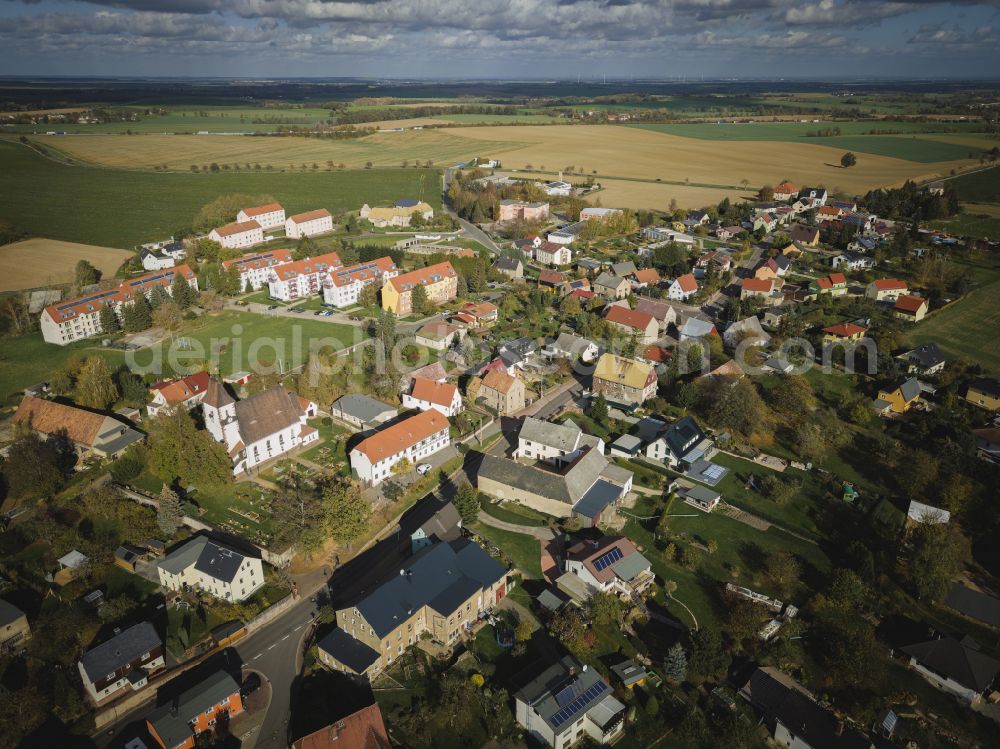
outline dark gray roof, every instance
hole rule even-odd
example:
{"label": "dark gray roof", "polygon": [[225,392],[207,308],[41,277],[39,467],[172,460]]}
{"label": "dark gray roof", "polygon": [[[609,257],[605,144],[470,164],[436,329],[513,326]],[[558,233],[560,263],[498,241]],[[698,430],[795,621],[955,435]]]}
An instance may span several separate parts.
{"label": "dark gray roof", "polygon": [[556,423],[533,417],[528,416],[523,419],[518,438],[569,452],[575,450],[579,443],[582,431],[577,425],[570,421],[563,423]]}
{"label": "dark gray roof", "polygon": [[521,261],[513,258],[502,258],[497,259],[494,263],[494,268],[503,270],[516,271],[521,264]]}
{"label": "dark gray roof", "polygon": [[245,557],[239,552],[219,544],[204,536],[198,536],[175,550],[161,560],[158,565],[173,574],[177,574],[193,565],[200,571],[222,581],[231,582]]}
{"label": "dark gray roof", "polygon": [[922,368],[929,368],[945,361],[945,356],[936,343],[930,342],[921,345],[905,354],[908,359],[919,364]]}
{"label": "dark gray roof", "polygon": [[595,669],[582,666],[570,656],[565,656],[558,662],[548,667],[521,688],[516,694],[517,699],[529,705],[558,734],[611,693],[609,686]]}
{"label": "dark gray roof", "polygon": [[0,627],[4,627],[15,622],[25,615],[21,610],[3,599],[0,599]]}
{"label": "dark gray roof", "polygon": [[644,668],[632,660],[627,660],[611,667],[612,672],[618,677],[625,686],[629,686],[645,679],[648,675]]}
{"label": "dark gray roof", "polygon": [[910,378],[902,383],[899,387],[902,397],[908,402],[919,396],[921,392],[919,381],[915,378]]}
{"label": "dark gray roof", "polygon": [[451,501],[442,506],[432,517],[420,526],[426,537],[435,538],[439,541],[451,541],[460,537],[461,516]]}
{"label": "dark gray roof", "polygon": [[379,657],[379,653],[363,642],[352,637],[342,629],[338,628],[332,631],[316,645],[319,649],[326,652],[333,658],[359,674],[364,673]]}
{"label": "dark gray roof", "polygon": [[479,477],[488,479],[557,501],[570,504],[571,500],[565,482],[559,474],[524,465],[512,460],[484,454],[477,472]]}
{"label": "dark gray roof", "polygon": [[446,616],[480,589],[491,586],[506,574],[506,570],[480,547],[471,541],[462,540],[449,543],[440,543],[427,547],[403,568],[403,574],[395,575],[361,600],[356,607],[379,637],[389,633],[413,612],[426,605]]}
{"label": "dark gray roof", "polygon": [[297,397],[279,385],[265,390],[235,404],[235,411],[240,430],[240,436],[246,446],[265,438],[299,422],[303,412]]}
{"label": "dark gray roof", "polygon": [[573,512],[588,518],[595,518],[610,504],[617,500],[621,494],[621,488],[606,481],[599,479],[591,486],[580,500],[573,507]]}
{"label": "dark gray roof", "polygon": [[603,272],[594,281],[594,286],[602,286],[607,288],[616,289],[624,282],[628,282],[626,280],[611,273]]}
{"label": "dark gray roof", "polygon": [[769,718],[780,722],[803,743],[815,749],[868,749],[873,743],[863,732],[847,724],[839,734],[840,722],[836,716],[816,703],[803,689],[791,685],[790,677],[783,675],[789,683],[784,683],[763,669],[757,669],[741,692],[755,707]]}
{"label": "dark gray roof", "polygon": [[637,269],[634,263],[630,261],[614,263],[611,265],[614,275],[621,277],[625,277],[637,271]]}
{"label": "dark gray roof", "polygon": [[1000,670],[1000,661],[965,645],[951,637],[942,638],[919,643],[901,648],[904,652],[913,657],[917,662],[939,674],[946,676],[963,686],[978,692],[983,692],[990,686]]}
{"label": "dark gray roof", "polygon": [[678,458],[682,458],[693,447],[705,438],[705,434],[694,419],[690,416],[686,416],[673,423],[664,434],[664,438],[672,454]]}
{"label": "dark gray roof", "polygon": [[969,386],[974,388],[980,392],[996,397],[1000,397],[1000,380],[989,378],[979,378],[972,381]]}
{"label": "dark gray roof", "polygon": [[189,724],[200,714],[220,703],[239,690],[239,686],[231,675],[219,670],[182,693],[169,703],[158,707],[147,719],[167,747],[174,747],[192,737],[192,730]]}
{"label": "dark gray roof", "polygon": [[963,614],[986,623],[994,627],[1000,627],[1000,600],[984,593],[971,589],[960,583],[955,583],[949,592],[945,602],[950,607]]}
{"label": "dark gray roof", "polygon": [[396,407],[362,394],[346,394],[332,404],[333,410],[342,412],[365,423],[374,421],[387,412],[397,413]]}
{"label": "dark gray roof", "polygon": [[124,630],[110,639],[86,652],[81,659],[81,663],[89,679],[93,682],[119,669],[148,652],[162,645],[162,641],[151,623],[142,622]]}

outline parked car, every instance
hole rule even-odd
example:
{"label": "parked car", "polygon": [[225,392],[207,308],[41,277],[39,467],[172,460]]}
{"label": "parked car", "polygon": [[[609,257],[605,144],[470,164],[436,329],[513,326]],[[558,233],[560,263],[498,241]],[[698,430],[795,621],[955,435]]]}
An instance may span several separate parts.
{"label": "parked car", "polygon": [[276,310],[278,307],[278,305],[270,305],[266,308],[269,310]]}
{"label": "parked car", "polygon": [[428,463],[422,463],[424,464],[419,464],[416,468],[417,473],[421,475],[425,475],[432,469],[432,465]]}

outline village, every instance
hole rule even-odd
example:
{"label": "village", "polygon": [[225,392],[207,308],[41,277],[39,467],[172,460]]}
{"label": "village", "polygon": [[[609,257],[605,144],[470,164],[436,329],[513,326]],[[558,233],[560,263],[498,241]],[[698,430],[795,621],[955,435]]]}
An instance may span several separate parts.
{"label": "village", "polygon": [[[947,181],[879,191],[879,204],[781,180],[745,202],[657,212],[601,207],[599,184],[518,177],[491,158],[446,170],[442,211],[411,195],[336,217],[324,208],[286,217],[281,201],[241,206],[230,223],[142,247],[126,275],[59,299],[42,293],[37,336],[67,350],[66,365],[24,388],[5,423],[4,579],[0,582],[0,652],[37,670],[58,663],[58,687],[36,699],[61,718],[85,722],[95,745],[175,749],[206,745],[322,747],[336,746],[662,746],[929,747],[994,745],[1000,735],[1000,589],[985,565],[973,562],[968,528],[993,509],[1000,461],[1000,379],[921,331],[970,291],[959,265],[996,257],[996,246],[924,227],[918,206],[955,199]],[[241,338],[236,327],[262,337],[315,339],[298,362]],[[165,366],[144,373],[110,365],[105,352],[145,363],[153,352]],[[330,689],[357,710],[329,722]]]}

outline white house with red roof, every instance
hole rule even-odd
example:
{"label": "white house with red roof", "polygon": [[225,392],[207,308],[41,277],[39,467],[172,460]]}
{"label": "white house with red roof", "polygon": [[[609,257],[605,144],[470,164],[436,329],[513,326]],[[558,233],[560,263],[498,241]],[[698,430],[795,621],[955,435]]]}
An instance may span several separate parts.
{"label": "white house with red roof", "polygon": [[265,230],[281,228],[285,223],[285,210],[278,202],[273,202],[268,204],[241,209],[235,220],[239,223],[254,220]]}
{"label": "white house with red roof", "polygon": [[322,255],[271,267],[268,272],[268,287],[271,298],[286,301],[316,295],[323,291],[324,283],[328,280],[330,271],[340,269],[342,265],[338,254],[333,252]]}
{"label": "white house with red roof", "polygon": [[181,406],[189,410],[201,402],[205,395],[210,377],[207,372],[202,371],[180,378],[158,382],[150,386],[149,391],[152,400],[147,404],[147,411],[150,416],[154,416],[164,411]]}
{"label": "white house with red roof", "polygon": [[403,395],[403,407],[408,408],[414,408],[424,411],[433,409],[448,417],[458,414],[462,409],[462,399],[457,387],[453,384],[420,377],[414,377],[412,381],[410,392]]}
{"label": "white house with red roof", "polygon": [[189,267],[185,264],[125,281],[118,287],[95,292],[51,305],[43,310],[40,317],[40,326],[45,342],[66,345],[72,342],[104,333],[100,319],[101,310],[105,307],[110,307],[120,321],[124,305],[134,302],[141,294],[148,297],[157,286],[164,288],[168,294],[172,294],[171,284],[178,276],[185,279],[192,288],[198,289],[197,277]]}
{"label": "white house with red roof", "polygon": [[350,455],[351,466],[361,480],[371,487],[391,477],[394,467],[404,460],[413,465],[450,445],[450,424],[447,418],[436,409],[430,409],[397,422],[369,436],[352,449]]}
{"label": "white house with red roof", "polygon": [[629,538],[608,536],[596,541],[584,540],[568,548],[565,563],[566,572],[577,576],[590,594],[601,593],[612,593],[622,595],[629,595],[643,591],[654,582],[651,564],[638,550]]}
{"label": "white house with red roof", "polygon": [[201,404],[207,430],[216,441],[224,444],[233,464],[234,476],[247,472],[259,465],[299,447],[317,442],[319,438],[318,431],[306,423],[308,419],[317,416],[318,405],[277,385],[238,402],[217,379],[210,377]]}
{"label": "white house with red roof", "polygon": [[228,249],[234,249],[250,247],[263,243],[265,239],[261,225],[256,220],[251,220],[231,223],[224,226],[212,229],[208,237]]}
{"label": "white house with red roof", "polygon": [[651,344],[659,337],[659,326],[655,318],[648,313],[619,306],[609,306],[604,318],[615,327],[630,335],[638,335],[641,344]]}
{"label": "white house with red roof", "polygon": [[289,264],[293,262],[290,250],[286,249],[279,249],[261,253],[250,253],[238,258],[222,261],[222,267],[225,272],[232,266],[236,266],[240,275],[240,290],[245,292],[248,288],[256,291],[261,289],[267,284],[269,271],[272,267]]}
{"label": "white house with red roof", "polygon": [[534,257],[537,262],[544,265],[557,266],[570,265],[572,258],[572,252],[569,247],[552,242],[544,241],[534,248]]}
{"label": "white house with red roof", "polygon": [[289,216],[284,222],[286,235],[289,238],[296,239],[324,234],[333,231],[332,215],[325,208]]}
{"label": "white house with red roof", "polygon": [[685,301],[698,291],[698,284],[693,274],[688,273],[678,277],[672,282],[668,288],[668,298],[672,300],[681,301]]}
{"label": "white house with red roof", "polygon": [[380,287],[389,279],[399,275],[399,269],[391,258],[387,256],[370,261],[332,270],[323,283],[323,295],[325,303],[339,308],[346,307],[358,303],[362,289],[371,284],[376,284]]}
{"label": "white house with red roof", "polygon": [[902,295],[907,294],[908,287],[906,282],[898,279],[878,279],[868,284],[865,295],[867,299],[880,302],[885,301],[890,301],[894,302]]}

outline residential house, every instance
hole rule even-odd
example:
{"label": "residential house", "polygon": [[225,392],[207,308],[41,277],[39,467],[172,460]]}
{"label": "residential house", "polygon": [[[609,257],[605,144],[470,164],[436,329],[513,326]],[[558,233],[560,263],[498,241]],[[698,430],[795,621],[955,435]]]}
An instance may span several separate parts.
{"label": "residential house", "polygon": [[157,570],[160,583],[165,589],[178,591],[196,588],[220,600],[237,603],[247,600],[266,583],[261,559],[242,553],[204,536],[196,536],[183,544],[157,562]]}
{"label": "residential house", "polygon": [[721,495],[715,490],[700,484],[696,484],[683,480],[676,480],[676,494],[687,504],[704,512],[709,513],[716,508],[721,501]]}
{"label": "residential house", "polygon": [[968,402],[990,411],[995,411],[1000,410],[1000,381],[989,378],[978,378],[968,384],[965,398]]}
{"label": "residential house", "polygon": [[653,268],[647,268],[638,270],[632,273],[630,278],[634,289],[640,289],[649,286],[657,286],[660,281],[659,273]]}
{"label": "residential house", "polygon": [[270,298],[288,301],[323,293],[325,284],[329,281],[331,272],[344,266],[336,252],[331,252],[319,256],[270,267],[267,278]]}
{"label": "residential house", "polygon": [[724,332],[723,339],[725,347],[731,350],[736,349],[741,343],[750,342],[754,345],[760,346],[768,343],[772,337],[762,328],[759,319],[755,316],[750,316],[727,326]]}
{"label": "residential house", "polygon": [[[1000,628],[1000,599],[979,590],[971,588],[960,582],[956,582],[951,587],[944,603],[964,616],[978,621],[995,628]],[[992,429],[996,432],[1000,430]]]}
{"label": "residential house", "polygon": [[857,235],[847,246],[847,250],[854,253],[871,255],[876,251],[879,245],[879,240],[874,237]]}
{"label": "residential house", "polygon": [[907,295],[897,297],[893,309],[893,313],[894,317],[911,322],[919,322],[924,318],[928,310],[928,301],[924,298],[914,295]]}
{"label": "residential house", "polygon": [[207,430],[216,442],[223,443],[233,463],[234,476],[250,471],[261,464],[295,449],[319,441],[319,432],[306,423],[308,419],[317,416],[318,405],[300,397],[279,385],[257,393],[243,400],[237,401],[216,378],[210,378],[201,404]]}
{"label": "residential house", "polygon": [[879,279],[868,284],[865,295],[867,299],[878,302],[890,302],[895,303],[896,299],[900,296],[907,293],[908,286],[905,281],[894,279]]}
{"label": "residential house", "polygon": [[428,379],[418,377],[413,379],[410,393],[404,394],[402,399],[404,408],[414,408],[422,411],[435,410],[447,417],[454,416],[463,410],[462,398],[455,384],[441,383]]}
{"label": "residential house", "polygon": [[587,540],[578,542],[567,549],[564,565],[565,571],[579,578],[589,594],[608,593],[629,597],[640,594],[653,584],[654,580],[650,562],[639,551],[629,538],[607,536],[596,541]]}
{"label": "residential house", "polygon": [[822,329],[824,344],[831,343],[855,343],[864,338],[867,332],[867,328],[851,323],[846,322],[826,327]]}
{"label": "residential house", "polygon": [[815,279],[809,283],[809,290],[811,294],[819,295],[822,294],[829,294],[833,296],[840,296],[846,294],[848,290],[848,286],[846,276],[839,272],[830,274],[826,277]]}
{"label": "residential house", "polygon": [[499,370],[492,370],[484,376],[477,397],[482,399],[487,407],[491,408],[499,415],[508,415],[521,410],[525,407],[525,398],[526,388],[523,380],[505,373]]}
{"label": "residential house", "polygon": [[201,371],[185,377],[158,382],[150,386],[149,391],[151,399],[146,407],[149,415],[154,416],[163,411],[181,406],[189,410],[200,403],[206,393],[209,377],[209,373]]}
{"label": "residential house", "polygon": [[369,285],[375,285],[381,288],[389,279],[399,275],[399,270],[391,257],[386,256],[381,258],[345,267],[329,270],[322,283],[322,287],[324,303],[339,308],[348,307],[359,303],[362,290]]}
{"label": "residential house", "polygon": [[895,357],[905,363],[908,374],[925,375],[933,375],[938,373],[944,368],[946,361],[944,354],[935,342],[922,344],[916,348]]}
{"label": "residential house", "polygon": [[921,389],[919,381],[915,378],[911,378],[890,389],[880,390],[876,399],[873,404],[873,408],[880,414],[885,415],[890,413],[897,414],[907,413],[921,398]]}
{"label": "residential house", "polygon": [[428,301],[434,304],[440,304],[453,299],[457,296],[457,274],[450,262],[445,261],[390,278],[383,287],[381,297],[382,308],[399,316],[405,316],[413,313],[412,298],[413,289],[418,285],[424,287]]}
{"label": "residential house", "polygon": [[606,220],[611,217],[622,213],[621,209],[612,208],[594,207],[588,206],[581,210],[579,216],[579,221],[600,220]]}
{"label": "residential house", "polygon": [[268,204],[241,209],[235,218],[237,223],[247,222],[252,220],[257,222],[262,229],[266,230],[283,228],[285,224],[285,210],[279,203],[273,202]]}
{"label": "residential house", "polygon": [[70,405],[25,395],[13,416],[13,423],[27,427],[43,437],[63,438],[71,443],[80,459],[94,458],[103,459],[115,459],[129,447],[144,440],[144,435],[114,416],[94,412]]}
{"label": "residential house", "polygon": [[523,264],[520,260],[512,258],[505,258],[501,257],[494,262],[492,268],[495,271],[513,280],[523,278],[524,274]]}
{"label": "residential house", "polygon": [[696,277],[704,277],[707,271],[710,267],[714,267],[718,272],[723,273],[730,271],[733,266],[733,256],[728,250],[713,250],[702,254],[695,263],[694,272]]}
{"label": "residential house", "polygon": [[267,284],[271,268],[275,266],[287,265],[293,262],[291,252],[285,248],[261,253],[251,253],[235,259],[224,260],[221,265],[224,272],[235,266],[239,274],[239,291],[259,290]]}
{"label": "residential house", "polygon": [[446,417],[436,409],[432,408],[400,421],[376,432],[359,443],[351,450],[350,457],[351,466],[366,485],[374,486],[389,478],[392,474],[394,466],[405,460],[412,466],[451,445],[449,430],[450,425]]}
{"label": "residential house", "polygon": [[479,620],[480,615],[498,605],[506,594],[507,571],[474,542],[461,539],[432,545],[421,550],[386,581],[367,593],[353,605],[336,611],[337,628],[318,644],[319,658],[324,665],[343,672],[374,677],[427,634],[435,640],[451,647]]}
{"label": "residential house", "polygon": [[343,396],[333,403],[330,410],[331,416],[360,430],[372,429],[395,418],[399,412],[397,407],[372,398],[364,394],[352,393]]}
{"label": "residential house", "polygon": [[140,259],[145,270],[152,271],[161,270],[174,267],[176,261],[172,256],[157,250],[143,250],[140,254]]}
{"label": "residential house", "polygon": [[817,227],[800,224],[796,224],[790,228],[789,237],[792,242],[797,242],[808,247],[815,247],[819,244],[820,232]]}
{"label": "residential house", "polygon": [[[526,336],[516,339],[504,341],[500,345],[498,351],[498,358],[502,363],[505,371],[509,374],[513,374],[518,369],[522,370],[537,357],[539,350],[538,344],[533,338]],[[484,375],[487,368],[483,368]]]}
{"label": "residential house", "polygon": [[657,378],[654,368],[647,363],[624,358],[610,353],[604,353],[598,360],[592,378],[592,392],[603,394],[607,400],[615,404],[627,407],[641,406],[646,400],[655,397],[657,390]]}
{"label": "residential house", "polygon": [[691,316],[681,326],[679,330],[679,338],[680,342],[689,341],[699,341],[711,335],[719,335],[714,323],[709,320],[699,317]]}
{"label": "residential house", "polygon": [[698,284],[693,274],[689,273],[675,278],[668,288],[668,298],[672,300],[685,301],[698,291]]}
{"label": "residential house", "polygon": [[572,259],[572,252],[567,246],[549,241],[544,242],[535,249],[534,256],[536,262],[542,265],[559,266],[565,266],[570,264]]}
{"label": "residential house", "polygon": [[452,501],[446,501],[425,521],[410,535],[411,553],[416,553],[422,549],[437,543],[445,543],[457,540],[462,537],[462,518]]}
{"label": "residential house", "polygon": [[546,236],[548,242],[561,245],[569,245],[576,241],[579,236],[588,226],[588,221],[578,221],[562,227],[556,231],[549,232]]}
{"label": "residential house", "polygon": [[333,228],[332,214],[324,208],[289,216],[285,222],[286,238],[297,239],[316,236],[332,232]]}
{"label": "residential house", "polygon": [[810,200],[815,205],[822,206],[826,204],[828,197],[827,190],[823,188],[803,187],[799,192],[797,197],[801,200]]}
{"label": "residential house", "polygon": [[835,256],[830,260],[833,268],[844,268],[851,271],[869,270],[876,266],[876,261],[870,257],[857,252],[849,251]]}
{"label": "residential house", "polygon": [[588,736],[600,745],[610,745],[622,736],[624,731],[626,707],[614,697],[612,689],[595,669],[582,666],[570,656],[566,656],[558,662],[547,667],[515,693],[515,717],[519,725],[538,742],[556,749],[566,749]]}
{"label": "residential house", "polygon": [[601,352],[597,344],[590,340],[571,333],[563,332],[558,335],[556,339],[543,350],[544,355],[554,358],[564,358],[575,362],[578,358],[585,363],[593,362]]}
{"label": "residential house", "polygon": [[765,279],[755,278],[743,278],[740,283],[740,300],[755,299],[767,299],[771,296],[775,289],[775,280],[772,278]]}
{"label": "residential house", "polygon": [[592,277],[599,272],[608,264],[607,261],[603,261],[588,257],[581,257],[583,258],[578,258],[575,264],[579,270]]}
{"label": "residential house", "polygon": [[758,231],[762,230],[766,233],[773,232],[777,227],[779,223],[779,217],[772,213],[766,212],[755,216],[753,223],[753,230]]}
{"label": "residential house", "polygon": [[541,186],[548,196],[553,197],[568,197],[572,194],[573,190],[572,184],[561,180],[546,183]]}
{"label": "residential house", "polygon": [[453,346],[456,340],[461,341],[466,335],[465,329],[448,323],[438,321],[425,324],[415,333],[414,339],[416,344],[438,351],[444,351]]}
{"label": "residential house", "polygon": [[527,202],[519,200],[506,199],[499,202],[499,209],[498,222],[506,222],[519,220],[530,223],[548,220],[550,208],[548,202]]}
{"label": "residential house", "polygon": [[385,727],[379,705],[375,703],[337,720],[318,730],[292,742],[292,749],[393,749]]}
{"label": "residential house", "polygon": [[675,422],[663,432],[647,443],[645,450],[646,457],[652,460],[665,463],[668,467],[685,469],[700,460],[708,460],[717,452],[714,443],[705,433],[692,416],[685,416]]}
{"label": "residential house", "polygon": [[87,651],[78,662],[78,668],[86,691],[91,700],[98,705],[117,696],[125,689],[139,690],[148,685],[148,677],[165,669],[164,646],[153,625],[148,622],[142,622],[117,632],[111,638]]}
{"label": "residential house", "polygon": [[592,288],[595,293],[608,300],[614,300],[625,299],[631,291],[631,285],[627,279],[619,277],[607,272],[603,272],[593,281]]}
{"label": "residential house", "polygon": [[433,219],[434,213],[432,207],[423,201],[407,200],[401,200],[391,207],[371,207],[367,204],[363,205],[359,214],[361,218],[368,221],[374,226],[379,228],[390,227],[409,227],[415,212],[425,220]]}
{"label": "residential house", "polygon": [[971,704],[978,704],[993,685],[1000,670],[1000,661],[980,651],[977,645],[967,640],[959,641],[947,635],[934,639],[903,647],[901,651],[910,657],[909,665],[937,688],[950,693]]}
{"label": "residential house", "polygon": [[622,262],[611,263],[611,271],[615,276],[624,277],[629,277],[637,271],[636,265],[630,261],[626,261]]}
{"label": "residential house", "polygon": [[226,671],[217,671],[180,694],[168,703],[157,708],[146,720],[146,726],[151,737],[161,749],[195,749],[198,736],[213,729],[220,720],[227,724],[232,718],[241,714],[244,710],[239,684]]}
{"label": "residential house", "polygon": [[462,314],[468,315],[473,318],[475,325],[479,327],[490,327],[496,323],[498,319],[498,308],[494,303],[483,301],[485,302],[469,302],[464,305],[462,309]]}
{"label": "residential house", "polygon": [[24,643],[31,637],[31,630],[25,613],[5,600],[0,598],[0,657],[6,656],[22,648]]}
{"label": "residential house", "polygon": [[543,269],[539,274],[537,281],[538,287],[554,294],[561,295],[567,282],[567,276],[560,271],[548,269]]}
{"label": "residential house", "polygon": [[639,336],[639,341],[643,344],[652,344],[659,336],[659,327],[657,321],[650,314],[618,306],[609,306],[605,312],[604,318],[615,327],[629,335]]}
{"label": "residential house", "polygon": [[729,226],[721,226],[716,229],[715,234],[717,239],[727,242],[737,237],[745,231],[743,227],[738,225],[733,225]]}
{"label": "residential house", "polygon": [[764,723],[778,745],[795,749],[874,749],[874,743],[864,732],[843,720],[819,704],[813,695],[788,675],[772,667],[757,668],[739,691],[739,695],[748,701],[761,716]]}
{"label": "residential house", "polygon": [[208,238],[219,243],[224,249],[235,249],[253,246],[265,242],[262,226],[256,221],[250,220],[242,222],[236,222],[212,229],[208,234]]}
{"label": "residential house", "polygon": [[773,198],[777,201],[787,201],[799,195],[799,189],[794,184],[788,181],[784,181],[773,188]]}
{"label": "residential house", "polygon": [[670,227],[646,227],[642,229],[642,237],[651,242],[673,242],[682,246],[693,247],[695,243],[695,239],[690,234],[686,234],[683,230],[683,224],[681,224],[679,229]]}
{"label": "residential house", "polygon": [[192,289],[198,290],[197,277],[187,265],[181,265],[158,272],[144,275],[123,282],[117,287],[94,292],[44,307],[39,319],[41,331],[45,342],[60,345],[105,333],[100,316],[104,307],[110,307],[120,323],[125,305],[133,303],[139,296],[149,297],[155,288],[161,287],[168,295],[172,295],[172,285],[178,277],[185,280]]}
{"label": "residential house", "polygon": [[636,302],[634,310],[651,315],[656,319],[661,332],[665,332],[670,324],[676,324],[678,318],[676,309],[667,302],[646,297],[639,297]]}
{"label": "residential house", "polygon": [[604,453],[604,442],[599,438],[585,434],[576,424],[568,420],[562,423],[553,422],[527,415],[522,421],[518,436],[518,445],[513,452],[513,458],[541,461],[559,468],[572,463],[591,447],[596,448],[600,453]]}

